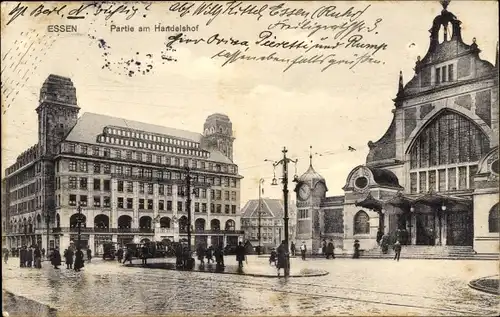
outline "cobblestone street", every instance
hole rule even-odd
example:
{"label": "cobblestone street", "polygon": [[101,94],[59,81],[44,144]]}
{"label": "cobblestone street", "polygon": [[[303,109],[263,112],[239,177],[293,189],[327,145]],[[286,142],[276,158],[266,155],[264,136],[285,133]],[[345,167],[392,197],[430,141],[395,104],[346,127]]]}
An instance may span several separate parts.
{"label": "cobblestone street", "polygon": [[[499,297],[471,289],[467,285],[471,279],[498,274],[497,261],[404,260],[397,262],[390,260],[314,259],[306,261],[292,259],[291,266],[299,270],[306,267],[328,271],[328,275],[319,277],[281,278],[263,278],[246,276],[125,267],[114,262],[104,262],[98,259],[85,266],[84,271],[77,273],[66,269],[54,270],[45,261],[43,270],[17,268],[18,258],[11,258],[8,265],[3,266],[3,287],[10,292],[50,305],[64,315],[116,315],[199,314],[290,315],[403,315],[492,315],[498,315]],[[249,256],[248,269],[265,268],[268,264],[266,259]],[[234,256],[227,256],[226,264],[234,264]]]}

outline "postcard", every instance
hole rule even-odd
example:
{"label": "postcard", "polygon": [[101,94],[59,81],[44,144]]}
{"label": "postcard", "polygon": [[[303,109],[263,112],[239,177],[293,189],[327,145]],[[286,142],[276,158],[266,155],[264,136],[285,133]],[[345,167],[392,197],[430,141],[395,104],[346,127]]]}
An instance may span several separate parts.
{"label": "postcard", "polygon": [[499,312],[499,105],[498,2],[488,1],[84,1],[48,2],[10,1],[1,3],[2,303],[3,316],[410,316],[497,316]]}

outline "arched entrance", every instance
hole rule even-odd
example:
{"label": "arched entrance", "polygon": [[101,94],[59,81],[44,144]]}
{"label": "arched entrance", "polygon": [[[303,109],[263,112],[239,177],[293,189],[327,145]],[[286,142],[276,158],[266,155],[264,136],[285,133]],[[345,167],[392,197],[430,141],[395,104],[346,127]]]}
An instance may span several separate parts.
{"label": "arched entrance", "polygon": [[123,215],[118,218],[118,228],[121,229],[130,229],[132,224],[132,219],[130,216],[126,215]]}
{"label": "arched entrance", "polygon": [[94,219],[94,228],[104,229],[109,228],[109,218],[107,215],[101,214],[99,215],[97,215]]}

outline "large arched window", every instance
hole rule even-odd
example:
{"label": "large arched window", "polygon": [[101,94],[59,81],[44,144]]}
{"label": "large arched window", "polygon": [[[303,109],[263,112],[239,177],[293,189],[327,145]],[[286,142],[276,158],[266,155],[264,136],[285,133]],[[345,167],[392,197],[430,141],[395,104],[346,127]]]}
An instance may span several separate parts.
{"label": "large arched window", "polygon": [[500,232],[499,228],[500,226],[499,211],[499,207],[498,203],[492,207],[489,212],[489,217],[488,221],[489,225],[489,232],[493,233]]}
{"label": "large arched window", "polygon": [[414,143],[410,152],[411,160],[411,168],[423,168],[435,166],[468,162],[477,162],[489,149],[489,142],[488,138],[477,125],[471,120],[460,114],[449,111],[444,111],[428,124],[417,138]]}
{"label": "large arched window", "polygon": [[369,234],[370,230],[370,228],[369,217],[367,213],[363,211],[358,211],[354,217],[354,234]]}
{"label": "large arched window", "polygon": [[[472,188],[473,183],[471,180],[477,171],[477,161],[488,152],[490,145],[488,137],[474,121],[460,114],[447,110],[438,114],[420,133],[413,143],[409,152],[410,158],[410,166],[411,170],[419,169],[419,172],[410,173],[410,192],[414,193],[421,192],[426,192],[430,190],[442,191]],[[448,167],[445,165],[453,165]]]}
{"label": "large arched window", "polygon": [[234,231],[235,229],[235,221],[230,219],[231,220],[227,220],[225,224],[225,230]]}

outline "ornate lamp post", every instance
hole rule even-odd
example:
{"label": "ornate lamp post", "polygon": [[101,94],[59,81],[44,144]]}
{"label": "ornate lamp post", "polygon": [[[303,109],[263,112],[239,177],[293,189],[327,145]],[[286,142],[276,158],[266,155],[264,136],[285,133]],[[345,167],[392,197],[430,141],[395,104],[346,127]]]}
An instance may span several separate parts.
{"label": "ornate lamp post", "polygon": [[258,255],[261,255],[261,223],[262,205],[262,196],[261,198],[262,190],[262,186],[264,182],[264,180],[262,177],[259,181],[259,201],[258,220]]}
{"label": "ornate lamp post", "polygon": [[[283,165],[283,174],[282,178],[284,201],[284,236],[285,244],[287,255],[287,264],[285,270],[285,276],[289,276],[290,267],[289,252],[289,244],[288,237],[289,239],[288,222],[289,219],[288,214],[288,163],[294,163],[296,164],[298,160],[292,160],[286,157],[287,150],[285,146],[282,151],[283,155],[282,159],[278,161],[273,163],[274,168],[279,165]],[[276,177],[274,177],[271,185],[277,185],[277,181]]]}
{"label": "ornate lamp post", "polygon": [[78,231],[77,244],[77,250],[79,251],[81,248],[81,224],[83,220],[82,209],[80,204],[79,202],[77,209],[78,213],[77,218]]}

